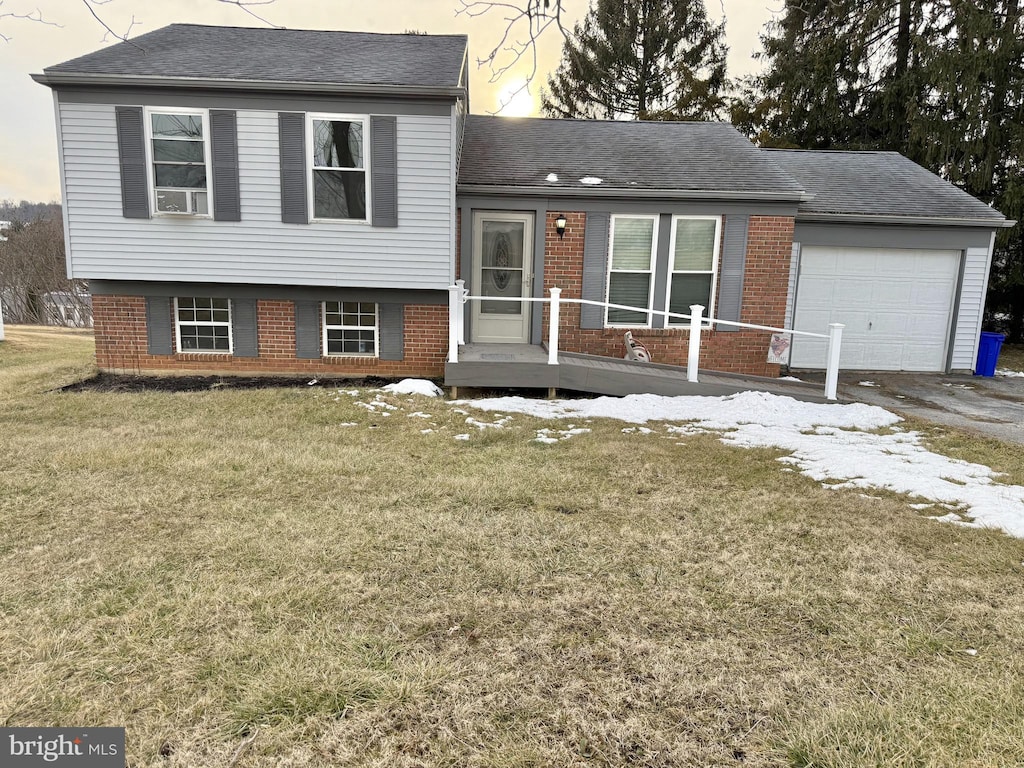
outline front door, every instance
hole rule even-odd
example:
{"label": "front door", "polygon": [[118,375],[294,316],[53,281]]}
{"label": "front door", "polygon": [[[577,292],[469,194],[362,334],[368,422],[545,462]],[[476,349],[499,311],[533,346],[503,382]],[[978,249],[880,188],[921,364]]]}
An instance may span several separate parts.
{"label": "front door", "polygon": [[487,297],[516,298],[530,296],[532,280],[533,215],[524,213],[490,212],[475,212],[473,218],[473,282],[470,292],[486,298],[471,302],[472,314],[471,339],[475,342],[527,343],[529,339],[531,303],[525,302],[487,300]]}

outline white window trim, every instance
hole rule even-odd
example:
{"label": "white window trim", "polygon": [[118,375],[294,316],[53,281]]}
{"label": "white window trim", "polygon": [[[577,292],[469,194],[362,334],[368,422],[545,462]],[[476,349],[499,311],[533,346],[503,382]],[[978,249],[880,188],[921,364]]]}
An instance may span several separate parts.
{"label": "white window trim", "polygon": [[[370,157],[373,139],[370,135],[370,120],[368,115],[329,113],[307,113],[305,127],[306,157],[307,212],[310,222],[319,223],[369,225],[372,221],[372,199]],[[315,217],[314,172],[317,168],[314,164],[313,139],[313,123],[316,120],[357,122],[362,123],[363,141],[363,164],[361,169],[329,168],[320,168],[321,170],[348,171],[360,170],[365,174],[366,218],[362,219],[342,218],[344,219],[319,218]]]}
{"label": "white window trim", "polygon": [[340,303],[342,311],[344,303],[372,304],[374,308],[374,324],[372,328],[374,335],[374,353],[344,353],[333,354],[329,352],[328,337],[328,330],[353,330],[364,331],[368,330],[369,326],[328,325],[326,317],[327,313],[326,308],[327,301],[321,301],[320,313],[322,336],[321,343],[324,357],[337,358],[353,358],[374,359],[380,357],[380,321],[379,304],[375,302],[358,301],[354,302],[334,301],[329,303]]}
{"label": "white window trim", "polygon": [[[709,300],[703,314],[702,327],[706,328],[711,326],[710,318],[714,318],[714,308],[717,291],[718,272],[722,230],[722,217],[718,216],[698,215],[673,215],[672,217],[668,257],[665,302],[665,309],[669,311],[670,305],[672,281],[674,274],[697,274],[704,275],[708,274],[708,270],[673,270],[674,262],[677,229],[676,224],[678,220],[710,220],[715,222],[715,229],[711,270],[711,283]],[[678,327],[687,325],[689,321],[666,316],[666,327]],[[688,307],[685,314],[689,314]]]}
{"label": "white window trim", "polygon": [[[211,155],[211,137],[209,131],[209,117],[208,110],[200,108],[172,107],[146,107],[144,111],[148,189],[150,197],[150,208],[152,216],[167,217],[213,218],[214,197]],[[204,159],[206,174],[207,213],[161,211],[157,209],[157,199],[155,177],[152,126],[152,118],[153,114],[190,115],[201,116],[203,129]],[[177,190],[188,191],[181,188],[169,188]]]}
{"label": "white window trim", "polygon": [[605,306],[604,325],[608,328],[651,328],[653,315],[651,311],[654,293],[655,275],[656,271],[657,247],[659,235],[660,214],[613,214],[610,221],[605,292],[606,301],[610,301],[610,284],[613,271],[625,274],[641,274],[645,270],[613,270],[615,222],[618,218],[633,219],[650,219],[654,222],[651,248],[650,267],[647,271],[650,277],[647,307],[647,322],[643,324],[631,323],[611,323],[608,318],[611,308]]}
{"label": "white window trim", "polygon": [[[182,348],[181,337],[181,323],[179,315],[179,297],[174,297],[174,306],[175,335],[176,353],[181,354],[226,355],[233,355],[233,302],[228,299],[228,321],[200,321],[184,323],[188,325],[204,325],[227,326],[229,346],[228,350],[186,350]],[[181,297],[184,298],[215,298],[201,296]]]}

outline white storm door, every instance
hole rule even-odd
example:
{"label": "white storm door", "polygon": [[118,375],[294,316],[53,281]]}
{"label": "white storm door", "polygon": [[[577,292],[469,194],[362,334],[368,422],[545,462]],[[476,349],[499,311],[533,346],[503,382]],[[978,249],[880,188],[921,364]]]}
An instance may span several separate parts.
{"label": "white storm door", "polygon": [[[533,214],[497,212],[473,212],[473,271],[471,292],[482,297],[511,298],[530,297],[532,284],[533,236]],[[471,338],[472,342],[529,343],[531,304],[527,302],[489,300],[485,298],[471,302]]]}

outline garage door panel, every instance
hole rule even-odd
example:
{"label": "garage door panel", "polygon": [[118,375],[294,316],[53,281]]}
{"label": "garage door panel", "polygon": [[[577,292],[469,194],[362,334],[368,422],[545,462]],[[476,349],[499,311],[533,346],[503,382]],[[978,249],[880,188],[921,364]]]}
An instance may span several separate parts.
{"label": "garage door panel", "polygon": [[[895,249],[834,248],[803,246],[794,317],[796,329],[825,333],[830,322],[845,324],[840,365],[844,369],[939,371],[944,369],[953,304],[961,254],[957,251],[939,251]],[[826,362],[826,341],[800,339],[793,344],[791,362],[792,367],[823,368]]]}

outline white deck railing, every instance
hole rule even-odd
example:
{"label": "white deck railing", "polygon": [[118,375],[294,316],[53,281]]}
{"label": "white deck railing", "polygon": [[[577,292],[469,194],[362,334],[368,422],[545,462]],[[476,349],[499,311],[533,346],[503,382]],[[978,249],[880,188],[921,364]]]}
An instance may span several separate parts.
{"label": "white deck railing", "polygon": [[738,322],[703,316],[705,306],[691,305],[689,314],[573,298],[561,298],[561,288],[553,287],[546,298],[477,296],[470,295],[463,280],[458,280],[449,289],[449,348],[448,363],[458,363],[459,346],[465,344],[465,305],[470,301],[502,301],[522,303],[545,303],[550,305],[550,313],[547,346],[548,350],[548,364],[558,366],[560,306],[566,303],[632,311],[648,315],[659,315],[667,318],[688,320],[690,329],[687,364],[687,381],[698,383],[701,332],[704,323],[737,327],[803,337],[826,339],[828,343],[825,384],[825,395],[828,400],[837,400],[838,374],[843,324],[830,323],[828,333],[817,333]]}

